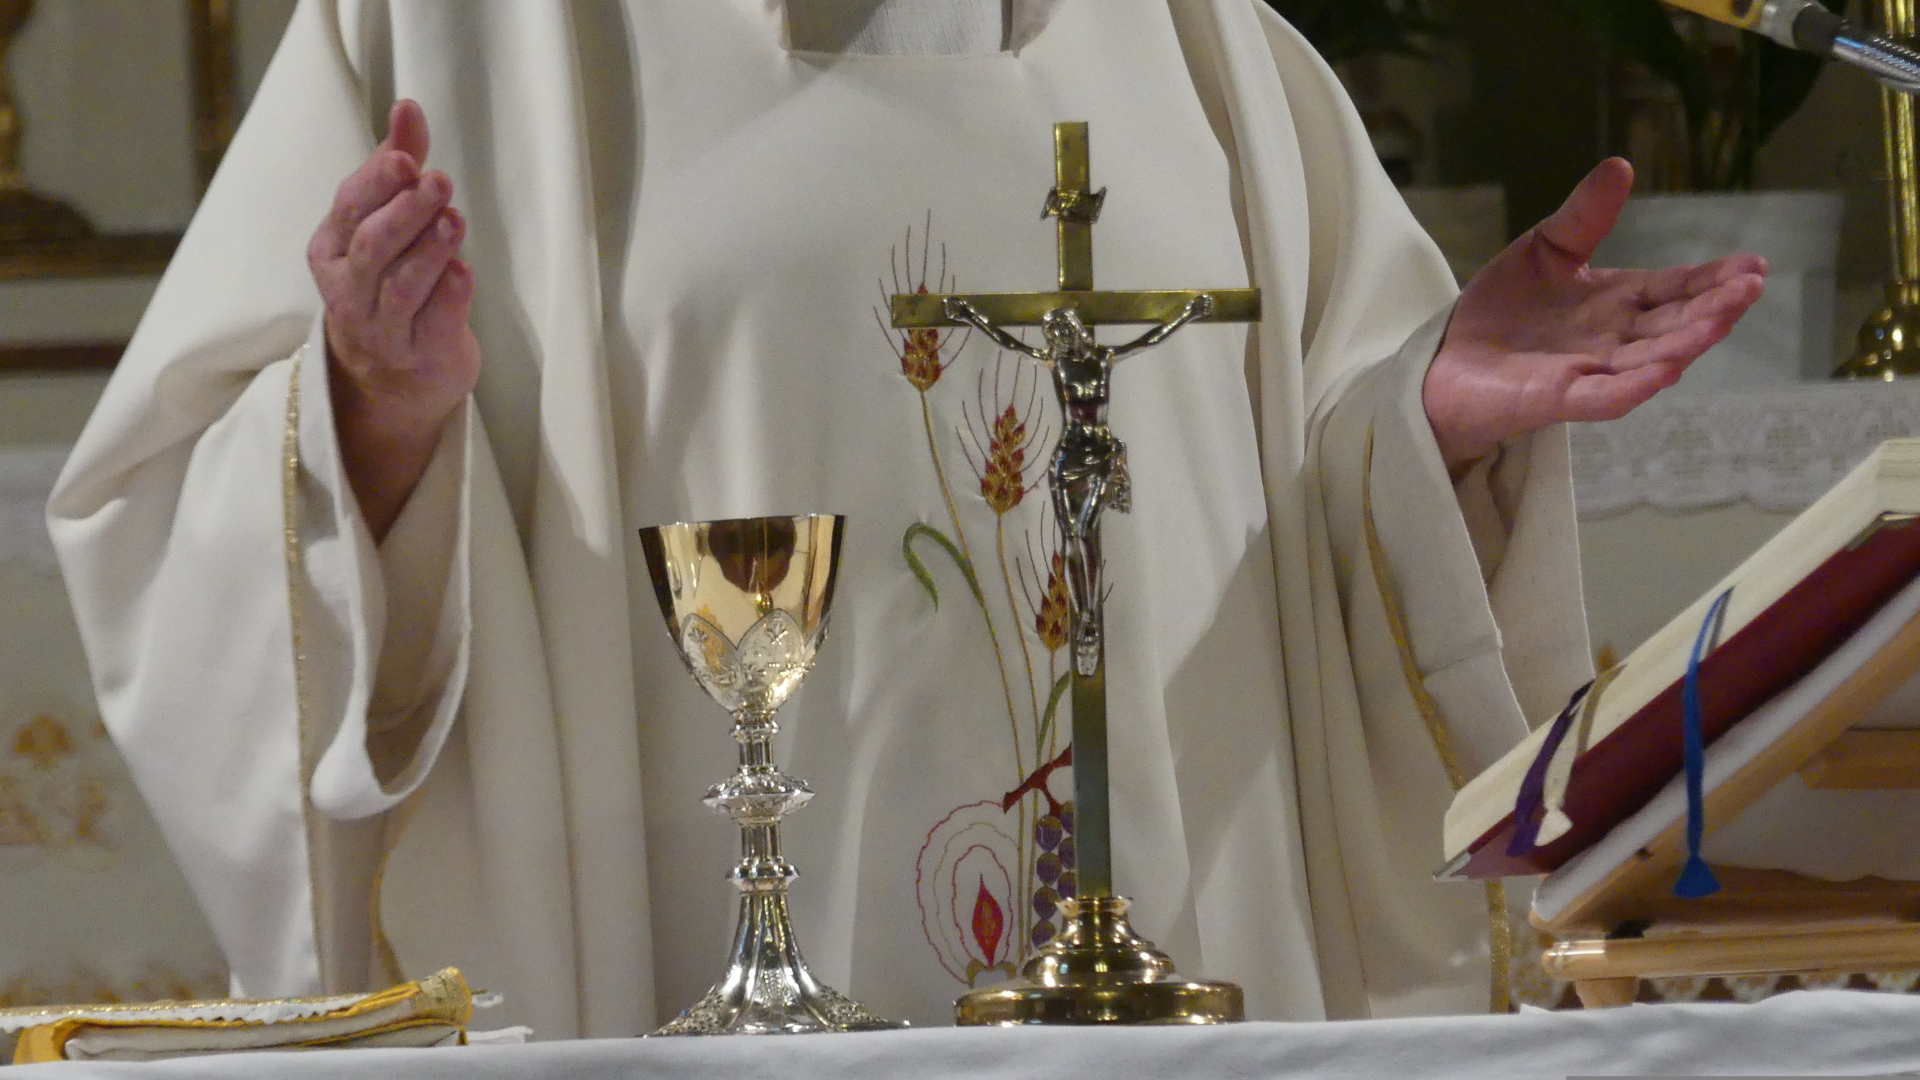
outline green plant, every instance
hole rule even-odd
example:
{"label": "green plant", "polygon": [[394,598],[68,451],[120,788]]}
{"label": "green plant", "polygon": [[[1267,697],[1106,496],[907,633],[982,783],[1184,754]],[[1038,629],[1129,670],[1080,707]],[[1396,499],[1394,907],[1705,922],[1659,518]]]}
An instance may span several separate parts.
{"label": "green plant", "polygon": [[[1690,186],[1699,191],[1747,190],[1753,186],[1759,151],[1786,121],[1804,104],[1821,72],[1821,59],[1790,50],[1755,34],[1740,34],[1730,41],[1723,30],[1695,15],[1674,12],[1656,0],[1565,0],[1599,41],[1621,58],[1637,63],[1678,90],[1685,121]],[[1830,9],[1843,13],[1848,0],[1821,0]]]}
{"label": "green plant", "polygon": [[1432,0],[1267,0],[1268,4],[1300,31],[1331,64],[1364,56],[1386,54],[1427,56],[1429,41],[1444,28],[1431,14]]}

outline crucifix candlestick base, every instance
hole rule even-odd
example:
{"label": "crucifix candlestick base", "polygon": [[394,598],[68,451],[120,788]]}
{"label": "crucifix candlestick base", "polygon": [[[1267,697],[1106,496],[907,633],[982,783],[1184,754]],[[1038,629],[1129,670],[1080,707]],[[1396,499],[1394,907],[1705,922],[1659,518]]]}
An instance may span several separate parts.
{"label": "crucifix candlestick base", "polygon": [[[972,991],[955,1002],[956,1021],[961,1025],[1215,1023],[1244,1019],[1242,991],[1230,983],[1187,981],[1176,975],[1170,959],[1132,931],[1126,918],[1127,901],[1113,893],[1109,823],[1104,602],[1107,591],[1101,543],[1101,514],[1130,510],[1131,488],[1125,446],[1108,427],[1112,375],[1121,359],[1154,347],[1193,322],[1249,322],[1259,319],[1260,298],[1257,290],[1099,292],[1093,286],[1092,231],[1106,196],[1090,184],[1088,131],[1085,122],[1055,125],[1055,183],[1044,203],[1043,216],[1057,218],[1058,288],[1051,293],[905,294],[892,297],[893,326],[901,328],[972,326],[1000,348],[1027,356],[1050,372],[1063,425],[1047,474],[1073,612],[1069,637],[1078,893],[1062,902],[1066,927],[1026,963],[1020,979]],[[1144,334],[1121,345],[1096,342],[1094,327],[1118,323],[1152,324]],[[1039,326],[1044,340],[1037,346],[1009,332],[1008,326]]]}
{"label": "crucifix candlestick base", "polygon": [[1170,958],[1133,932],[1126,918],[1127,899],[1108,895],[1068,900],[1061,905],[1067,920],[1063,932],[1026,963],[1019,980],[966,993],[956,1003],[956,1022],[962,1026],[1048,1024],[1209,1024],[1244,1020],[1242,988],[1228,982],[1190,981],[1177,976]]}

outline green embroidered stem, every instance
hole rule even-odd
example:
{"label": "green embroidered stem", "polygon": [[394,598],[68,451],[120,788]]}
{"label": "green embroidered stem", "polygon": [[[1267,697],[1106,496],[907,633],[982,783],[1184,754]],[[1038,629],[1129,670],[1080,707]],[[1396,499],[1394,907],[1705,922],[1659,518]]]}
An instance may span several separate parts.
{"label": "green embroidered stem", "polygon": [[[1039,689],[1025,627],[1019,615],[1020,607],[1015,597],[1013,577],[1007,558],[1005,538],[1006,532],[1004,515],[996,515],[996,538],[997,552],[1010,614],[1014,621],[1014,632],[1019,643],[1026,674],[1030,708],[1037,730],[1039,723],[1040,708],[1038,698]],[[1036,758],[1036,768],[1045,758]]]}
{"label": "green embroidered stem", "polygon": [[1059,676],[1052,689],[1037,732],[1036,747],[1043,761],[1052,757],[1050,740],[1053,735],[1058,707],[1071,684],[1071,674]]}
{"label": "green embroidered stem", "polygon": [[1017,851],[1020,872],[1013,898],[1018,905],[1021,914],[1018,920],[1019,938],[1007,952],[1024,960],[1032,939],[1034,913],[1031,898],[1035,877],[1038,851],[1033,839],[1033,823],[1029,819],[1029,806],[1035,802],[1036,796],[1030,795],[1019,801],[1018,827],[1020,840]]}
{"label": "green embroidered stem", "polygon": [[978,582],[970,549],[938,448],[926,391],[920,391],[924,428],[932,461],[965,566],[964,571],[978,603],[990,640],[1002,684],[1016,756],[1016,784],[1027,775],[1019,732],[1019,719],[1013,696],[1005,657],[991,613]]}
{"label": "green embroidered stem", "polygon": [[922,522],[916,522],[908,527],[903,537],[902,546],[903,555],[911,570],[928,593],[937,611],[940,601],[937,585],[931,573],[913,547],[914,540],[922,538],[931,539],[950,555],[976,599],[984,605],[984,595],[973,569],[955,542],[934,527]]}

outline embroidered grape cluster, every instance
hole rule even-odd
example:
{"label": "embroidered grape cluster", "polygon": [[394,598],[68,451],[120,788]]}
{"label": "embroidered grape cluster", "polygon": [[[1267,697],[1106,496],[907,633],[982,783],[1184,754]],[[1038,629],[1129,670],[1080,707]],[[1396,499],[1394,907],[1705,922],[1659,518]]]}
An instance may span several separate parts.
{"label": "embroidered grape cluster", "polygon": [[1034,839],[1039,852],[1035,865],[1035,876],[1039,882],[1031,899],[1036,920],[1031,935],[1032,946],[1036,948],[1046,945],[1060,930],[1055,920],[1061,900],[1076,897],[1077,879],[1075,870],[1074,803],[1070,800],[1058,805],[1056,810],[1038,818],[1034,826]]}

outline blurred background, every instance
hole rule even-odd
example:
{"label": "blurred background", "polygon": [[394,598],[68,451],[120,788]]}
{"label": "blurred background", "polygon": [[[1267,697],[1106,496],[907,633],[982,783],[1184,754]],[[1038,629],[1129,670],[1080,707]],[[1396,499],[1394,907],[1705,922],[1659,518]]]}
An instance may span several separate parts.
{"label": "blurred background", "polygon": [[[1640,0],[1265,0],[1292,20],[1336,66],[1360,108],[1379,156],[1463,280],[1558,203],[1601,157],[1624,153],[1640,170],[1636,202],[1602,257],[1609,265],[1654,265],[1756,249],[1773,260],[1776,273],[1762,311],[1658,403],[1617,424],[1580,426],[1573,435],[1590,619],[1598,651],[1623,655],[1764,540],[1884,437],[1920,433],[1920,391],[1901,381],[1835,382],[1828,375],[1860,354],[1859,329],[1881,307],[1892,270],[1881,91],[1857,72],[1824,69]],[[0,0],[0,613],[0,910],[16,930],[0,937],[0,1004],[217,995],[225,986],[219,955],[101,728],[42,517],[48,491],[144,306],[291,14],[294,0]],[[1526,986],[1524,1000],[1559,1003],[1565,987]]]}

